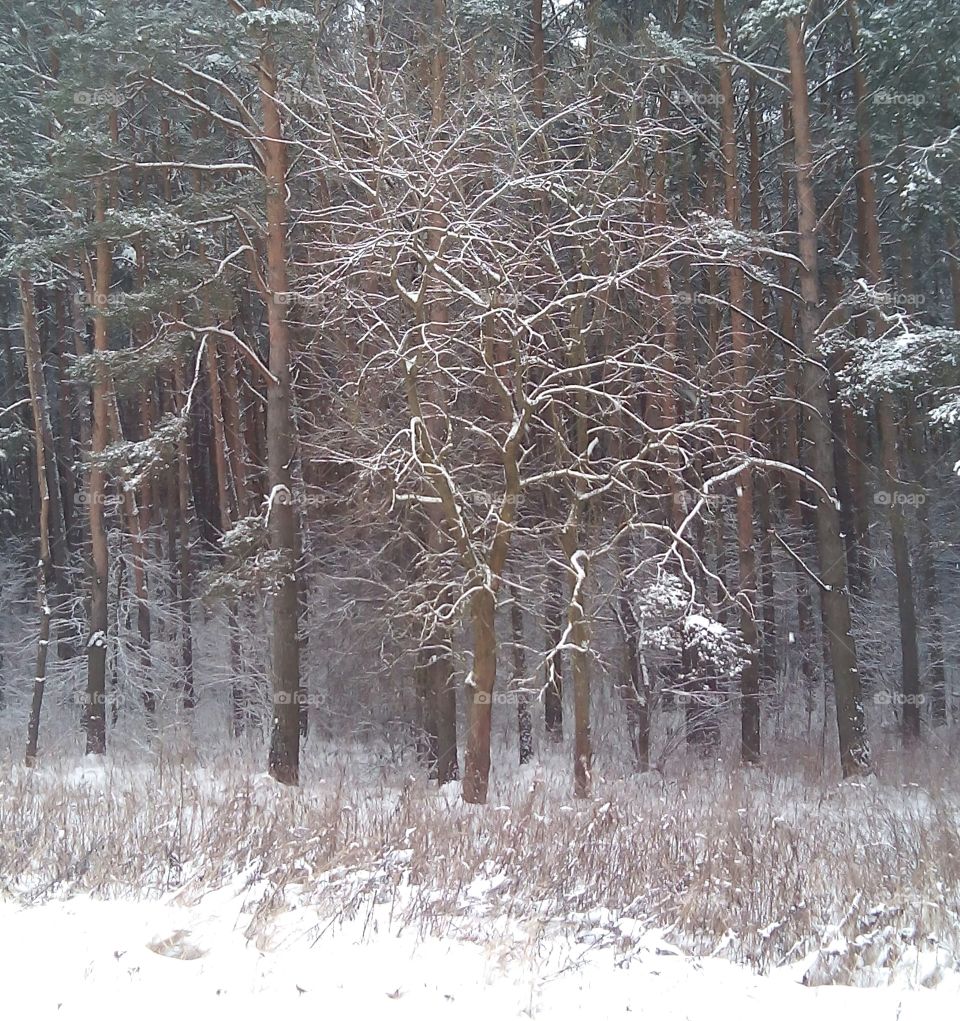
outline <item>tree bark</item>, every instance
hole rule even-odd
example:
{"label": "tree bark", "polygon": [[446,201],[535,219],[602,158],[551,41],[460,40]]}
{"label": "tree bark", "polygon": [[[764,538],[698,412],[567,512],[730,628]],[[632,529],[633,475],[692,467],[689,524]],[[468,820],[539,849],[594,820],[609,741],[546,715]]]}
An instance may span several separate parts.
{"label": "tree bark", "polygon": [[585,604],[587,575],[589,561],[586,553],[579,546],[579,536],[575,524],[571,523],[564,531],[562,542],[571,568],[570,593],[567,616],[567,642],[571,645],[570,655],[571,671],[574,693],[574,795],[578,798],[590,798],[592,783],[592,748],[590,718],[589,634]]}
{"label": "tree bark", "polygon": [[533,753],[532,722],[530,708],[530,696],[522,687],[525,682],[525,656],[523,614],[517,585],[510,585],[512,639],[515,695],[517,700],[518,748],[520,766],[532,761]]}
{"label": "tree bark", "polygon": [[[763,680],[772,685],[777,671],[777,632],[774,571],[771,534],[772,530],[770,479],[766,476],[755,489],[760,545],[760,583],[762,614],[759,663],[761,691]],[[770,338],[766,325],[767,310],[762,283],[756,279],[751,286],[751,303],[757,352],[754,364],[763,388],[753,430],[761,444],[773,445],[776,457],[780,455],[773,432],[768,380],[771,364]],[[750,81],[750,101],[748,118],[750,143],[749,175],[750,179],[750,228],[758,233],[762,230],[760,141],[757,84],[753,75]]]}
{"label": "tree bark", "polygon": [[[27,374],[33,418],[39,500],[39,554],[37,595],[40,619],[33,692],[28,727],[25,761],[26,766],[35,766],[38,751],[39,731],[46,676],[46,667],[50,635],[52,610],[48,600],[48,592],[56,570],[64,565],[54,565],[51,544],[51,488],[59,489],[59,479],[52,439],[46,386],[36,320],[33,283],[26,271],[20,271],[19,283]],[[63,531],[62,521],[58,526]]]}
{"label": "tree bark", "polygon": [[[918,492],[917,516],[919,537],[917,561],[922,610],[927,629],[928,662],[927,672],[932,724],[944,724],[947,720],[947,694],[945,670],[944,631],[941,595],[937,575],[933,536],[930,522],[929,491]],[[924,452],[920,424],[915,420],[907,424],[914,478],[923,478]]]}
{"label": "tree bark", "polygon": [[[876,405],[883,466],[886,478],[889,518],[897,584],[901,650],[902,736],[906,743],[918,741],[920,732],[919,657],[911,562],[900,488],[900,459],[898,451],[898,430],[890,394],[881,394]],[[860,257],[868,282],[875,287],[880,283],[883,272],[870,129],[866,80],[860,64],[855,64],[853,70],[854,94],[857,116],[857,181],[860,215]],[[846,0],[853,55],[860,57],[859,18],[855,0]]]}
{"label": "tree bark", "polygon": [[300,734],[300,647],[297,634],[299,545],[297,516],[293,505],[291,472],[293,423],[290,340],[285,311],[288,285],[286,242],[286,153],[277,94],[277,60],[271,43],[260,50],[259,77],[263,118],[267,235],[267,269],[270,379],[267,396],[267,449],[269,492],[269,530],[272,549],[280,556],[280,574],[273,600],[272,678],[274,714],[269,760],[269,774],[281,784],[299,784]]}
{"label": "tree bark", "polygon": [[957,238],[957,228],[953,221],[948,220],[946,230],[947,251],[951,286],[951,294],[953,313],[953,329],[960,331],[960,245]]}
{"label": "tree bark", "polygon": [[453,654],[451,646],[451,636],[448,628],[443,628],[435,639],[431,672],[431,695],[433,700],[436,725],[436,769],[438,785],[442,785],[459,779],[458,741],[457,732],[457,691],[453,668]]}
{"label": "tree bark", "polygon": [[816,342],[821,316],[818,280],[817,217],[812,172],[806,56],[798,17],[787,18],[786,33],[789,58],[800,254],[800,340],[804,357],[803,380],[808,409],[806,422],[812,446],[811,459],[814,477],[819,484],[816,494],[816,523],[819,551],[822,617],[828,635],[833,673],[842,775],[846,778],[869,769],[869,748],[866,737],[856,646],[851,630],[851,618],[846,572],[846,552],[840,528],[825,370]]}
{"label": "tree bark", "polygon": [[429,777],[433,778],[437,776],[438,745],[437,730],[436,702],[433,687],[433,660],[436,655],[436,651],[431,644],[424,644],[418,651],[415,667],[415,688],[417,700],[418,717],[417,724],[418,730],[416,744],[418,761],[427,769]]}
{"label": "tree bark", "polygon": [[471,692],[472,702],[469,708],[469,719],[462,796],[467,803],[482,804],[486,802],[488,792],[490,765],[490,746],[492,715],[492,700],[496,677],[497,660],[495,619],[496,613],[496,599],[494,593],[485,585],[477,590],[472,599],[472,620],[474,655]]}
{"label": "tree bark", "polygon": [[[180,658],[182,671],[181,686],[184,708],[191,712],[197,704],[194,674],[194,649],[192,619],[193,601],[193,572],[190,540],[191,530],[191,492],[189,458],[190,444],[188,435],[184,434],[178,439],[175,471],[172,475],[171,484],[174,488],[176,504],[170,510],[176,513],[177,538],[176,580],[178,592],[178,608],[180,620]],[[181,363],[178,358],[174,368],[174,404],[178,414],[182,413],[185,402],[186,384]],[[185,428],[190,429],[187,421]]]}
{"label": "tree bark", "polygon": [[642,660],[640,627],[631,605],[626,572],[628,561],[626,548],[618,551],[618,595],[617,616],[621,637],[621,670],[618,687],[626,712],[628,734],[637,772],[644,772],[649,769],[650,733],[650,706],[651,694],[646,667]]}
{"label": "tree bark", "polygon": [[560,648],[563,632],[563,575],[560,567],[551,556],[548,563],[545,599],[545,626],[547,637],[548,652],[545,660],[546,680],[544,692],[544,713],[546,738],[557,745],[563,740],[563,654]]}
{"label": "tree bark", "polygon": [[[753,517],[753,468],[747,468],[737,478],[736,492],[739,580],[740,626],[747,657],[740,677],[741,699],[741,760],[749,765],[759,762],[761,749],[761,732],[757,626],[754,614],[757,593]],[[753,426],[748,387],[752,377],[744,308],[745,294],[743,269],[731,264],[729,274],[731,330],[735,380],[734,409],[737,447],[742,457],[749,457]],[[721,145],[726,213],[735,230],[740,227],[740,201],[733,87],[728,64],[721,61],[718,69],[721,100]],[[728,43],[726,30],[724,0],[714,0],[714,18],[717,46],[721,52],[726,51]]]}
{"label": "tree bark", "polygon": [[[106,689],[105,684],[106,668],[109,558],[104,518],[105,482],[103,470],[95,463],[90,464],[87,485],[87,498],[91,548],[91,591],[87,656],[88,662],[84,720],[87,754],[104,754],[106,750]],[[92,303],[94,307],[94,350],[97,355],[106,354],[109,345],[105,313],[110,291],[111,261],[109,242],[104,237],[96,244],[96,277]],[[98,364],[93,388],[93,411],[92,452],[95,457],[103,452],[108,442],[108,383],[105,366]],[[102,178],[97,180],[95,217],[97,223],[104,224],[106,209],[105,186]]]}

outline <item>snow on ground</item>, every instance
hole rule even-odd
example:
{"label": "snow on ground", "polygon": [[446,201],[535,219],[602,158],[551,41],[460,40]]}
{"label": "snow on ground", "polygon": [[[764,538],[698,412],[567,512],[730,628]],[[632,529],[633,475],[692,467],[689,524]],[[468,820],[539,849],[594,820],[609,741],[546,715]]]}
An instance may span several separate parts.
{"label": "snow on ground", "polygon": [[643,1018],[685,1021],[845,1021],[857,1011],[876,1021],[960,1018],[959,782],[906,783],[901,776],[818,788],[792,773],[699,772],[598,782],[597,799],[571,802],[567,772],[505,777],[487,809],[460,804],[457,790],[379,773],[371,763],[343,765],[340,751],[309,766],[301,789],[280,791],[250,760],[184,766],[171,757],[94,761],[68,756],[34,770],[0,761],[0,1020],[28,1004],[33,1018],[259,1021],[282,1010],[285,1017],[424,1018],[442,1010],[462,1021],[474,1018]]}
{"label": "snow on ground", "polygon": [[386,905],[366,911],[341,926],[332,927],[312,908],[283,905],[265,922],[251,913],[249,896],[240,883],[188,902],[182,890],[156,901],[96,900],[83,895],[26,907],[0,900],[0,986],[7,1009],[30,1004],[32,1017],[111,1021],[132,1018],[262,1019],[282,1011],[285,1017],[425,1018],[439,1011],[459,1019],[622,1017],[700,1021],[735,1021],[846,1020],[856,1013],[878,1021],[935,1021],[960,1016],[958,988],[932,990],[800,985],[801,968],[783,969],[762,977],[728,961],[684,956],[656,933],[643,933],[615,946],[505,926],[497,938],[490,929],[439,939],[392,926]]}

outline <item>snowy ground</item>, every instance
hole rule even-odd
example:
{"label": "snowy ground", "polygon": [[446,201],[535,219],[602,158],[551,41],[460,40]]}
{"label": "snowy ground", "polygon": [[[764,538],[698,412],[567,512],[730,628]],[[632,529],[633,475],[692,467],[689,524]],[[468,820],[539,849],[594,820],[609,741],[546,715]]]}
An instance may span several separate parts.
{"label": "snowy ground", "polygon": [[32,1017],[111,1021],[122,1018],[261,1019],[282,1010],[284,1017],[425,1018],[440,1012],[463,1019],[621,1017],[753,1021],[808,1019],[847,1021],[855,1013],[875,1021],[956,1019],[960,1005],[957,989],[860,989],[838,986],[805,987],[797,981],[803,968],[784,969],[762,977],[728,961],[685,957],[654,933],[632,934],[621,947],[518,932],[496,938],[418,938],[414,932],[393,932],[388,919],[375,912],[340,928],[328,928],[312,909],[279,910],[265,930],[255,924],[237,888],[211,893],[190,904],[175,895],[153,902],[99,901],[83,896],[26,907],[0,902],[0,981],[6,1006],[31,1004]]}
{"label": "snowy ground", "polygon": [[960,783],[953,772],[929,772],[920,784],[895,770],[856,785],[813,781],[798,771],[705,770],[701,764],[676,775],[598,779],[594,800],[573,801],[565,768],[510,773],[496,782],[488,807],[463,806],[454,785],[439,792],[433,785],[339,749],[313,759],[298,790],[280,790],[256,768],[260,759],[213,756],[217,767],[136,752],[99,763],[70,754],[28,771],[12,759],[0,765],[0,1018],[29,1003],[33,1018],[242,1019],[280,1010],[290,1017],[425,1018],[440,1009],[458,1017],[640,1018],[832,1021],[865,1011],[872,1020],[960,1018]]}

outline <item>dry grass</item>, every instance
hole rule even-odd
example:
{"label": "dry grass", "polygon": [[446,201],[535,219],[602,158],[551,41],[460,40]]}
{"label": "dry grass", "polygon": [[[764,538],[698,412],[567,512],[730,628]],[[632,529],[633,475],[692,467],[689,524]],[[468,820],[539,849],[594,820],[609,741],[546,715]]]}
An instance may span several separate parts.
{"label": "dry grass", "polygon": [[689,769],[672,776],[601,782],[596,800],[577,804],[568,797],[566,777],[531,773],[502,784],[487,808],[463,806],[452,787],[443,793],[416,779],[399,785],[356,765],[325,764],[296,791],[279,789],[237,755],[214,772],[163,755],[148,763],[91,766],[70,761],[33,771],[9,767],[0,783],[0,876],[8,894],[28,901],[87,890],[99,895],[142,895],[179,888],[188,897],[246,877],[263,917],[294,900],[320,904],[332,922],[390,901],[400,922],[440,934],[487,917],[508,923],[574,926],[617,940],[625,919],[667,930],[671,942],[703,954],[716,952],[764,968],[794,961],[843,938],[845,968],[894,963],[907,952],[939,946],[952,956],[960,954],[960,844],[957,788],[944,762],[931,763],[925,784],[904,783],[897,766],[861,784],[811,784],[805,767],[759,771]]}

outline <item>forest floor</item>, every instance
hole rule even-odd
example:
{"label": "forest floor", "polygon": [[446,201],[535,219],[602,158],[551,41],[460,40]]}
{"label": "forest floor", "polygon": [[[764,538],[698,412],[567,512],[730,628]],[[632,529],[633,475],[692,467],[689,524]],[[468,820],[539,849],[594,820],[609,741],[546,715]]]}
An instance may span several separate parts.
{"label": "forest floor", "polygon": [[456,785],[441,789],[357,749],[312,749],[299,790],[279,789],[256,768],[260,751],[178,755],[169,744],[161,752],[119,748],[103,763],[65,754],[29,771],[9,759],[0,771],[0,985],[5,1003],[29,1004],[37,1018],[203,1017],[260,1018],[268,1008],[292,1016],[422,1017],[438,1008],[461,1017],[629,1016],[692,1019],[846,1018],[855,1009],[889,1021],[960,1016],[960,797],[953,755],[908,778],[895,757],[880,762],[878,775],[852,784],[814,778],[802,764],[756,772],[689,764],[666,775],[596,778],[596,797],[574,801],[564,761],[509,771],[496,777],[488,806],[464,806]]}
{"label": "forest floor", "polygon": [[839,1020],[861,1015],[875,1021],[936,1021],[957,1018],[958,991],[895,988],[805,987],[799,983],[803,968],[783,968],[761,977],[730,961],[685,956],[653,932],[631,937],[628,952],[608,944],[554,936],[545,940],[505,925],[499,937],[419,938],[414,932],[396,932],[386,917],[357,919],[344,927],[328,928],[315,910],[290,907],[277,913],[268,928],[253,936],[245,892],[233,886],[187,902],[177,894],[149,902],[94,899],[86,895],[29,907],[0,902],[0,955],[4,1003],[30,1007],[30,1016],[41,1019],[202,1018],[206,1021],[304,1017],[401,1019],[446,1016],[462,1019],[624,1017],[700,1021]]}

